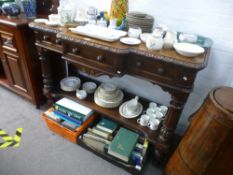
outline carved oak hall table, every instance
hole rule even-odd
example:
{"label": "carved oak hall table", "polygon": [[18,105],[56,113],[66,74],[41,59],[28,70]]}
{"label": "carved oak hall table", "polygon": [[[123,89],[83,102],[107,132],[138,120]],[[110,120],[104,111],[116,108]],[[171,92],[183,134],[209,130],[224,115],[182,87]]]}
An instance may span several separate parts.
{"label": "carved oak hall table", "polygon": [[169,149],[170,143],[178,122],[182,110],[193,88],[195,78],[198,72],[199,71],[207,66],[210,49],[205,47],[205,53],[197,57],[191,59],[179,55],[173,50],[163,50],[158,52],[148,51],[144,43],[137,46],[127,46],[119,42],[119,41],[111,43],[106,42],[82,36],[70,33],[67,28],[61,27],[50,27],[42,24],[30,23],[30,26],[34,31],[36,35],[36,44],[42,65],[43,83],[44,83],[43,90],[44,94],[49,98],[54,93],[62,74],[65,76],[65,73],[60,71],[53,71],[57,68],[64,68],[65,66],[59,64],[59,62],[66,61],[82,70],[95,75],[106,74],[112,76],[121,76],[125,74],[144,78],[155,84],[159,85],[162,89],[170,94],[172,98],[171,99],[169,108],[161,127],[157,130],[153,132],[146,128],[146,129],[137,124],[136,120],[127,120],[120,116],[118,109],[112,110],[102,108],[95,105],[93,101],[79,101],[79,102],[92,108],[98,112],[104,114],[126,126],[144,133],[148,138],[149,142],[154,146],[154,155],[157,160],[161,160]]}

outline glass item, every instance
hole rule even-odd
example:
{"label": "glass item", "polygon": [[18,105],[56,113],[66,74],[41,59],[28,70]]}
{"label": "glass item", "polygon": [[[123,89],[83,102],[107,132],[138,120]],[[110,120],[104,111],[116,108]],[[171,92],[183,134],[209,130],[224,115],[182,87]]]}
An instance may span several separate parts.
{"label": "glass item", "polygon": [[122,24],[122,20],[126,18],[126,14],[128,11],[128,0],[112,0],[110,12],[110,18],[113,19],[111,18],[116,18],[118,20],[117,25],[118,25]]}
{"label": "glass item", "polygon": [[63,27],[64,26],[68,23],[74,22],[73,21],[73,10],[69,2],[70,1],[62,0],[64,1],[60,1],[60,6],[58,8],[58,14],[60,17],[60,23]]}
{"label": "glass item", "polygon": [[20,8],[18,4],[14,2],[7,2],[8,3],[4,3],[2,6],[2,9],[3,13],[9,17],[17,17],[20,13]]}
{"label": "glass item", "polygon": [[128,31],[128,36],[134,38],[139,38],[141,33],[142,33],[142,31],[140,27],[134,26],[135,27],[130,27]]}
{"label": "glass item", "polygon": [[27,18],[36,18],[36,0],[22,0],[22,4],[24,9],[25,15],[26,13]]}

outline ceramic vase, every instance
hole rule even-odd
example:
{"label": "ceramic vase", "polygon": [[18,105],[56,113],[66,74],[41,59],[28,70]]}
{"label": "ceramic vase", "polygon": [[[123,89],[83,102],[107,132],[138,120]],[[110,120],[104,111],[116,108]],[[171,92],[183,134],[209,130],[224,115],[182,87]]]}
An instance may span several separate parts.
{"label": "ceramic vase", "polygon": [[122,24],[122,20],[126,18],[126,14],[128,11],[128,0],[112,0],[110,13],[110,17],[111,19],[115,18],[119,21],[117,23],[118,25]]}
{"label": "ceramic vase", "polygon": [[7,2],[2,5],[2,9],[3,13],[9,17],[13,17],[13,18],[18,16],[20,13],[20,8],[17,3],[13,2]]}
{"label": "ceramic vase", "polygon": [[27,18],[36,18],[36,0],[22,0],[22,2],[25,14],[26,14]]}

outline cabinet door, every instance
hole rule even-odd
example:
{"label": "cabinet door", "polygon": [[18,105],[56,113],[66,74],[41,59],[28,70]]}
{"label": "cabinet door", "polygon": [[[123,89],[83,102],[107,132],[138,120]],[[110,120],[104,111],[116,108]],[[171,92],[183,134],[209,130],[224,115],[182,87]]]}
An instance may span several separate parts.
{"label": "cabinet door", "polygon": [[20,90],[24,92],[27,92],[27,88],[25,78],[22,69],[22,65],[21,61],[17,55],[10,54],[6,54],[4,51],[4,56],[3,60],[5,61],[4,65],[5,64],[6,69],[8,69],[10,74],[11,83],[15,89]]}

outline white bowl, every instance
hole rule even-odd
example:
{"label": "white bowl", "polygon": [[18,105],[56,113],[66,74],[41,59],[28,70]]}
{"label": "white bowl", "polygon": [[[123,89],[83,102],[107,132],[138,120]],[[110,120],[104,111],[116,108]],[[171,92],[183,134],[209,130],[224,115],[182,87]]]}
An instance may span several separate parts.
{"label": "white bowl", "polygon": [[205,52],[205,49],[195,44],[187,43],[174,43],[174,45],[173,46],[177,53],[179,53],[181,55],[188,57],[195,57]]}
{"label": "white bowl", "polygon": [[91,94],[95,92],[97,86],[96,83],[92,82],[85,82],[85,84],[84,82],[82,86],[83,90],[84,90],[89,94]]}

